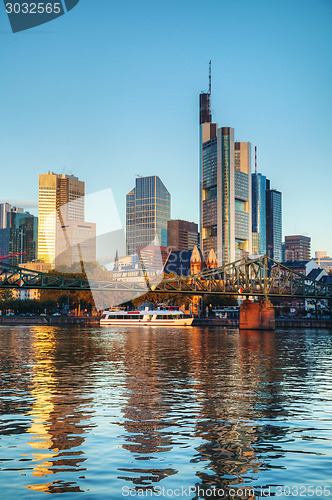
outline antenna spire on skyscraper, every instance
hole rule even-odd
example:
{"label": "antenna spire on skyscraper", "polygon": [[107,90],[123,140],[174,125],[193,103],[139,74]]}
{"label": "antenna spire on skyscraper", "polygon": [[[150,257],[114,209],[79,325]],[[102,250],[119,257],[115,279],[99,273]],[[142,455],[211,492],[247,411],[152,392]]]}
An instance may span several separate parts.
{"label": "antenna spire on skyscraper", "polygon": [[209,62],[209,95],[211,95],[212,82],[211,71],[211,59]]}
{"label": "antenna spire on skyscraper", "polygon": [[257,146],[255,146],[255,174],[257,174]]}

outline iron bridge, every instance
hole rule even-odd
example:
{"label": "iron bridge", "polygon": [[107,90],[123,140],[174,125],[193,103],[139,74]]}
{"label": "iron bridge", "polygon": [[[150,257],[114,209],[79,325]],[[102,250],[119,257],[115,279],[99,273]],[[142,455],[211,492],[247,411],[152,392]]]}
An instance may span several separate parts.
{"label": "iron bridge", "polygon": [[275,297],[290,297],[324,299],[332,299],[332,286],[311,279],[263,255],[245,260],[240,260],[218,268],[207,269],[196,275],[179,277],[164,277],[157,285],[150,281],[143,268],[142,282],[131,282],[123,280],[111,280],[107,281],[75,278],[70,276],[39,272],[1,263],[0,274],[0,289],[41,289],[65,291],[76,290],[98,292],[129,292],[143,295],[150,291],[161,293],[196,295],[212,294],[217,295],[233,295]]}

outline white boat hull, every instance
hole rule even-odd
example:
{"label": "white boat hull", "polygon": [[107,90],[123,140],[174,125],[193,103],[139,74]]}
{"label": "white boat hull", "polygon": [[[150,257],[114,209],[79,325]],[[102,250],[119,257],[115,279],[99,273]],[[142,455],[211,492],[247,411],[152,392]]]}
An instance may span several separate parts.
{"label": "white boat hull", "polygon": [[100,319],[100,325],[103,326],[149,326],[153,327],[158,326],[191,326],[192,322],[193,322],[193,318],[182,318],[180,319],[176,319],[164,320],[160,319],[150,320],[133,320],[129,319],[127,320],[105,319]]}

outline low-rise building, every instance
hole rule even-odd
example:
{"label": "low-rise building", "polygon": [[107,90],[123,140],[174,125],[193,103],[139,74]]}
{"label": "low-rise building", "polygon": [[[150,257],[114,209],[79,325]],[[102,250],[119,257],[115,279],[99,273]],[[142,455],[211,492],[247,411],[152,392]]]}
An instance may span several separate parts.
{"label": "low-rise building", "polygon": [[327,256],[327,252],[325,251],[316,251],[315,253],[315,257],[314,259],[318,266],[322,268],[327,272],[332,271],[332,257]]}

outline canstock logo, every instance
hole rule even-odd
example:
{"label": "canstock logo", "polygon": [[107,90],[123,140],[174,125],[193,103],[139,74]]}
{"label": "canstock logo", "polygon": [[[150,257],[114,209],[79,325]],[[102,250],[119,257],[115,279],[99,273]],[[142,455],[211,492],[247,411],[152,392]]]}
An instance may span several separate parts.
{"label": "canstock logo", "polygon": [[12,30],[14,33],[35,27],[56,19],[72,9],[79,3],[79,0],[49,0],[32,2],[29,0],[3,0]]}

